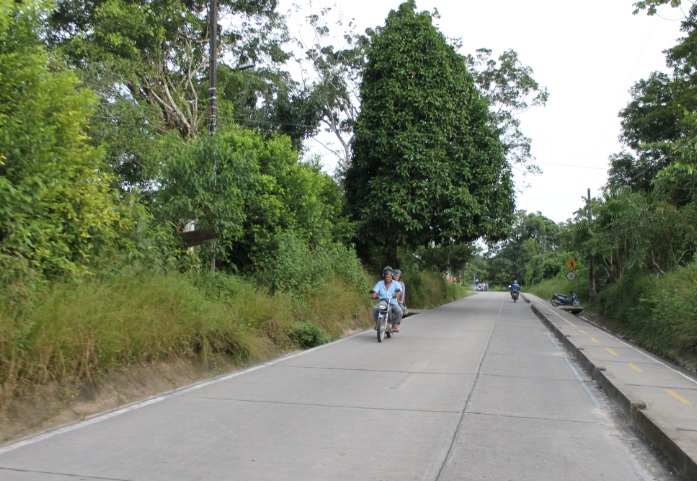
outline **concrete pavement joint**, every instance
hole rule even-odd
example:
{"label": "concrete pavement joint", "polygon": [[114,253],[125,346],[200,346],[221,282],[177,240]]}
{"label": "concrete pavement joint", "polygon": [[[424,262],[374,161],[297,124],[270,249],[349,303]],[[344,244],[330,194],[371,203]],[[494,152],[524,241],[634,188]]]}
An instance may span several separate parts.
{"label": "concrete pavement joint", "polygon": [[0,470],[5,471],[9,471],[23,473],[32,473],[46,475],[58,475],[62,476],[69,477],[79,478],[83,480],[92,479],[92,480],[115,481],[129,481],[128,479],[120,478],[114,478],[97,476],[87,475],[82,475],[71,473],[57,472],[53,472],[33,470],[29,470],[13,468],[8,467],[0,466]]}
{"label": "concrete pavement joint", "polygon": [[336,405],[316,403],[310,403],[266,400],[262,400],[235,398],[216,397],[204,396],[191,396],[197,399],[226,402],[234,402],[258,404],[268,404],[306,407],[306,406],[327,408],[330,409],[350,409],[374,411],[387,411],[400,412],[423,413],[458,415],[462,413],[458,410],[440,410],[424,409],[402,408],[393,408],[382,406],[362,406]]}

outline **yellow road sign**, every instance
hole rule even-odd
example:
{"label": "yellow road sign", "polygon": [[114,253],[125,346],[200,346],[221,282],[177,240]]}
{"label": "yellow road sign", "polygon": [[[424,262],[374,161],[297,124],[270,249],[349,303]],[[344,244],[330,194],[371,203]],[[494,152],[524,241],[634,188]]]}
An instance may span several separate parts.
{"label": "yellow road sign", "polygon": [[569,270],[574,271],[577,266],[578,265],[576,260],[572,258],[568,260],[565,265],[567,266]]}

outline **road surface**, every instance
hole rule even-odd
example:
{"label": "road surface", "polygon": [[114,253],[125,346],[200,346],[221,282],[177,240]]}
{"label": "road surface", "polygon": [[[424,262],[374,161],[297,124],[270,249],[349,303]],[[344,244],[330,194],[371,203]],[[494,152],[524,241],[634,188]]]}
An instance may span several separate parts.
{"label": "road surface", "polygon": [[623,418],[523,300],[513,303],[507,293],[485,292],[405,319],[400,333],[378,344],[374,330],[363,332],[346,339],[219,378],[0,448],[0,479],[4,481],[147,480],[169,481],[216,480],[236,481],[325,480],[367,481],[412,480],[440,481],[485,480],[502,481],[677,480],[662,458],[633,433]]}

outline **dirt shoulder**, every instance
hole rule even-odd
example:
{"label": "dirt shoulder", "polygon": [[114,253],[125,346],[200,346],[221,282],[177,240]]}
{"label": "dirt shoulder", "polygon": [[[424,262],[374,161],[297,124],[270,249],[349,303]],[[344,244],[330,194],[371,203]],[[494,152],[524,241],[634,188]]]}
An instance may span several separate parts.
{"label": "dirt shoulder", "polygon": [[111,374],[96,382],[79,384],[62,384],[54,383],[28,389],[24,395],[5,402],[0,411],[0,443],[6,443],[75,422],[171,391],[229,372],[235,371],[237,367],[223,359],[218,359],[214,362],[206,364],[182,360],[168,364],[162,363],[132,367],[120,372]]}

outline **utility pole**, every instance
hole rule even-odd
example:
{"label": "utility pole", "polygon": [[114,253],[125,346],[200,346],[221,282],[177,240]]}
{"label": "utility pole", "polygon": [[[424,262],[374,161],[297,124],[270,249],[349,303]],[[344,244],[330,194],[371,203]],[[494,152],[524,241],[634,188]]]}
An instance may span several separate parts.
{"label": "utility pole", "polygon": [[[208,131],[210,136],[215,135],[217,120],[217,22],[218,18],[217,5],[217,0],[210,0],[210,6],[209,10],[210,24],[209,31],[210,35],[209,44],[209,94],[208,117]],[[210,268],[212,273],[216,271],[216,262],[215,255],[216,243],[214,239],[212,246],[212,251]],[[215,171],[217,167],[214,162],[214,175],[216,175]]]}
{"label": "utility pole", "polygon": [[[208,128],[209,136],[214,136],[217,126],[217,114],[218,110],[217,103],[217,33],[218,11],[217,0],[210,0],[209,13],[210,19],[209,60],[209,92],[208,115]],[[210,265],[211,272],[215,272],[216,268],[215,249],[216,251],[216,241],[213,239],[211,261]],[[236,67],[234,70],[246,70],[254,67],[255,63],[249,62]],[[217,166],[215,159],[213,165],[214,171],[214,176],[216,176]]]}
{"label": "utility pole", "polygon": [[[594,272],[594,256],[592,253],[589,259],[589,300],[593,300],[596,295],[595,281]],[[588,187],[587,194],[587,213],[588,227],[590,232],[592,224],[591,199],[590,190]]]}
{"label": "utility pole", "polygon": [[208,127],[209,135],[214,135],[216,129],[217,119],[217,16],[217,0],[210,0],[210,12],[209,10],[210,22],[209,59],[209,96]]}

